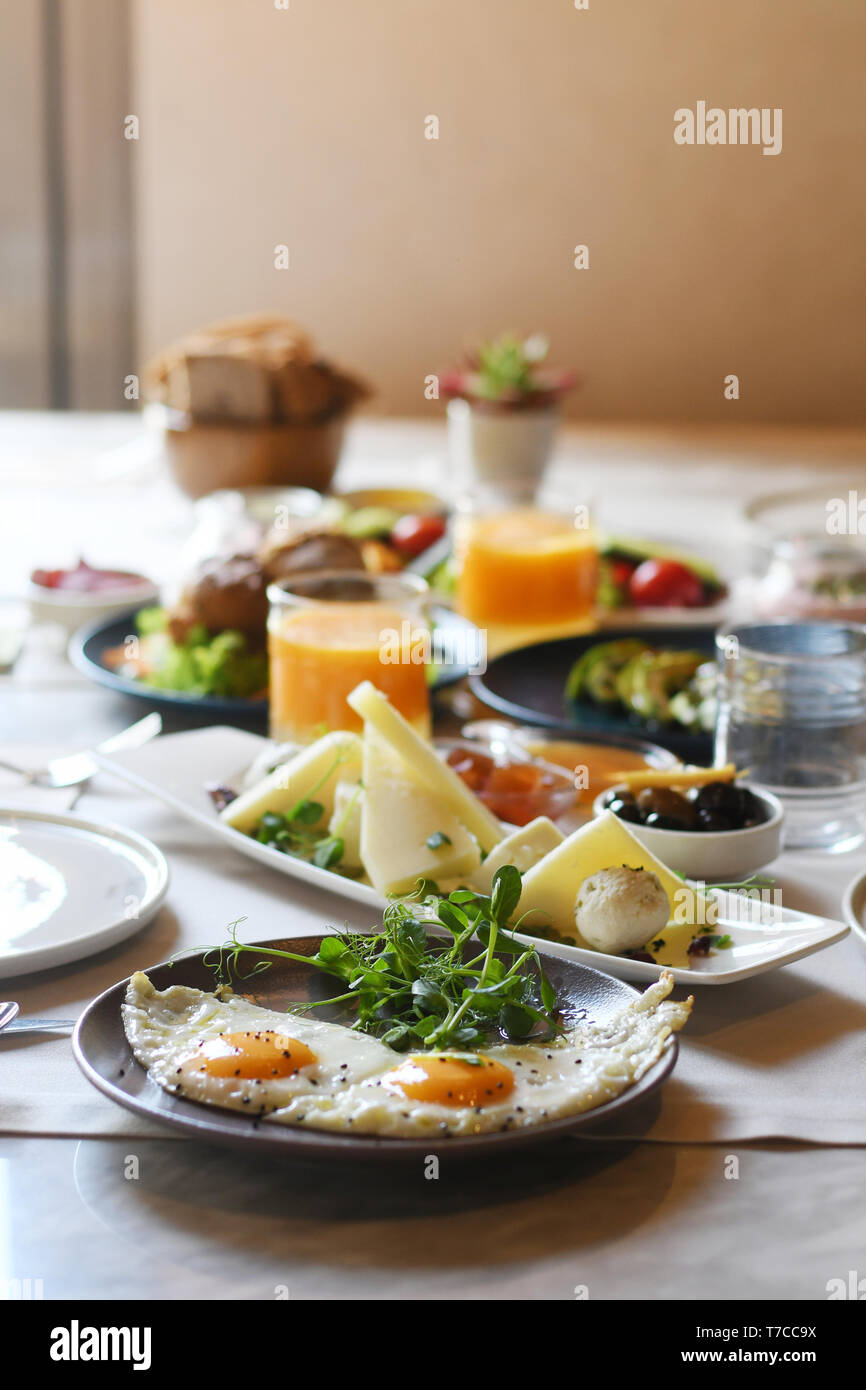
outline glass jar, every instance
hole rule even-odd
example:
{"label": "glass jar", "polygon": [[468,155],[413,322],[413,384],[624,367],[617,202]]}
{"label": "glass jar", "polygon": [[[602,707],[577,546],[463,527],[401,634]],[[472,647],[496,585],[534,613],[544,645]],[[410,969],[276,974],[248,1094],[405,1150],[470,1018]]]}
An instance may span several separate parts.
{"label": "glass jar", "polygon": [[515,501],[512,494],[490,488],[459,499],[455,536],[458,611],[486,632],[492,649],[590,629],[594,624],[594,607],[598,578],[598,550],[586,506],[566,504],[560,497],[537,505]]}
{"label": "glass jar", "polygon": [[785,848],[810,848],[838,852],[855,848],[863,841],[866,806],[866,628],[855,624],[779,620],[772,622],[737,625],[721,630],[715,638],[720,672],[715,763],[734,762],[750,779],[780,797],[786,809]]}
{"label": "glass jar", "polygon": [[375,575],[360,571],[309,571],[269,586],[268,647],[270,675],[270,733],[278,741],[310,742],[331,730],[361,730],[362,722],[345,698],[363,680],[370,680],[419,732],[430,737],[430,716],[427,671],[431,656],[430,628],[425,616],[426,582],[413,574]]}
{"label": "glass jar", "polygon": [[866,622],[866,553],[861,546],[842,540],[832,542],[827,539],[802,535],[791,538],[780,538],[774,542],[769,566],[754,590],[754,610],[757,616],[768,618],[838,619],[857,622]]}

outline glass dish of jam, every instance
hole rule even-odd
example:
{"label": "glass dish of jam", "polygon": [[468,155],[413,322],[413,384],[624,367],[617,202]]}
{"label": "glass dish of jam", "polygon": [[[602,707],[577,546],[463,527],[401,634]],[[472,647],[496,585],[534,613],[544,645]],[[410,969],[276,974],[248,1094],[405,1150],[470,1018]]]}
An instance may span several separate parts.
{"label": "glass dish of jam", "polygon": [[478,743],[467,740],[436,740],[437,751],[464,782],[500,820],[521,827],[539,816],[546,816],[554,820],[574,810],[577,798],[574,781],[563,769],[529,756],[521,757],[518,753],[494,752]]}

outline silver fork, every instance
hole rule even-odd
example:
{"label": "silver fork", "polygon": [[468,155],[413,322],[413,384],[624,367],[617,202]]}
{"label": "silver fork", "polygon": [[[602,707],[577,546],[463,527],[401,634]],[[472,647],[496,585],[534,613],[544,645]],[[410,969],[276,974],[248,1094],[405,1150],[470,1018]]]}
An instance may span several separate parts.
{"label": "silver fork", "polygon": [[75,1026],[75,1021],[43,1018],[36,1018],[16,1019],[19,1012],[19,1005],[15,1001],[0,1002],[0,1032],[5,1032],[17,1034],[31,1032],[58,1032],[67,1033],[72,1031]]}
{"label": "silver fork", "polygon": [[[88,751],[55,759],[42,768],[28,769],[1,759],[0,767],[21,775],[28,784],[54,788],[67,788],[82,784],[90,779],[100,768]],[[139,747],[161,732],[162,720],[158,712],[154,712],[122,731],[97,745],[97,752],[112,753]]]}

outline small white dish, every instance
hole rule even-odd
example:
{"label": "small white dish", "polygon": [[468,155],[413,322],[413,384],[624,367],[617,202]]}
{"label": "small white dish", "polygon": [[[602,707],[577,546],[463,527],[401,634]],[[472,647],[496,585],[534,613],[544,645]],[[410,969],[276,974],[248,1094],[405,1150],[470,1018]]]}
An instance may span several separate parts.
{"label": "small white dish", "polygon": [[160,591],[153,582],[143,577],[139,582],[96,591],[54,589],[29,581],[27,595],[32,623],[57,623],[71,635],[79,629],[113,614],[140,608],[158,601]]}
{"label": "small white dish", "polygon": [[[370,927],[377,925],[385,902],[370,885],[334,873],[275,851],[221,822],[204,788],[210,782],[239,789],[246,769],[268,748],[277,746],[261,736],[230,727],[213,727],[159,737],[140,748],[110,755],[93,754],[103,768],[167,804],[231,848],[291,878],[320,887],[323,891],[357,902],[370,911]],[[721,907],[713,931],[731,936],[731,947],[714,951],[686,966],[671,967],[676,982],[686,985],[724,985],[777,968],[831,945],[849,933],[847,924],[794,910],[772,900],[750,903],[737,894],[715,893]],[[660,965],[520,935],[519,939],[546,953],[581,962],[622,979],[648,983],[659,978]]]}
{"label": "small white dish", "polygon": [[0,807],[0,978],[15,977],[63,965],[103,950],[135,934],[155,915],[167,893],[169,870],[164,856],[151,842],[134,832],[69,816]]}
{"label": "small white dish", "polygon": [[863,871],[853,879],[846,890],[843,899],[843,915],[862,945],[866,946],[866,871]]}
{"label": "small white dish", "polygon": [[[763,802],[769,814],[768,820],[756,826],[728,831],[680,831],[656,828],[628,822],[628,828],[640,842],[667,866],[693,880],[704,882],[738,882],[770,864],[781,852],[784,809],[779,799],[765,790],[751,787],[751,791]],[[598,819],[605,811],[604,799],[609,794],[605,789],[593,801],[593,816]]]}

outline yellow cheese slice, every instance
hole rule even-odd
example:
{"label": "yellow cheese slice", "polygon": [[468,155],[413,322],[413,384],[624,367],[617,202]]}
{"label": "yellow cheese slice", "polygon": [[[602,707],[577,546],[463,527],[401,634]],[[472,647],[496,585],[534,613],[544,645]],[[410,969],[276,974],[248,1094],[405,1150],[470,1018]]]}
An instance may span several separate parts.
{"label": "yellow cheese slice", "polygon": [[470,886],[485,894],[490,894],[495,873],[503,865],[512,864],[524,874],[564,840],[563,834],[549,818],[542,816],[516,829],[495,847],[472,876]]}
{"label": "yellow cheese slice", "polygon": [[365,681],[356,687],[346,699],[349,704],[401,757],[425,787],[429,789],[476,838],[484,851],[489,851],[505,837],[505,831],[501,823],[466,786],[455,772],[437,756],[432,746],[421,737],[371,682]]}
{"label": "yellow cheese slice", "polygon": [[701,909],[698,894],[638,841],[625,824],[610,812],[578,829],[524,874],[518,913],[532,912],[527,924],[549,925],[564,935],[576,935],[574,915],[577,892],[585,879],[605,868],[621,865],[651,871],[657,875],[671,903],[671,920],[678,924],[695,924],[706,920],[706,908]]}
{"label": "yellow cheese slice", "polygon": [[286,763],[279,766],[261,782],[243,793],[220,813],[221,820],[234,828],[247,833],[253,830],[266,812],[285,813],[306,796],[322,804],[325,816],[330,816],[334,808],[334,792],[339,781],[356,781],[361,777],[362,755],[362,740],[356,733],[334,731],[319,739]]}
{"label": "yellow cheese slice", "polygon": [[[374,726],[366,726],[364,737],[363,772],[364,791],[361,812],[360,854],[364,868],[376,890],[385,895],[412,893],[419,878],[426,877],[438,881],[471,875],[481,862],[478,843],[446,803],[418,779],[414,772]],[[429,837],[435,837],[439,847],[429,846]]]}
{"label": "yellow cheese slice", "polygon": [[614,773],[611,780],[615,785],[626,785],[633,789],[648,788],[683,788],[698,787],[714,782],[730,782],[745,773],[737,771],[735,764],[728,763],[720,767],[708,768],[689,766],[660,770],[656,769],[643,769]]}

